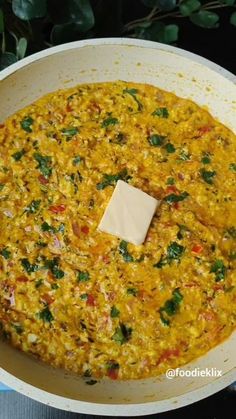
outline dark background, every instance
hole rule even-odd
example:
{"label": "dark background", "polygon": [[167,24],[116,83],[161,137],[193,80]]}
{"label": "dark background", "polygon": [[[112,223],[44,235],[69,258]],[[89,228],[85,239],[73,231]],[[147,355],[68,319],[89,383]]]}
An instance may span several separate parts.
{"label": "dark background", "polygon": [[[213,61],[236,74],[236,29],[229,24],[229,11],[225,10],[217,11],[220,15],[220,27],[217,29],[205,29],[197,27],[192,24],[186,19],[179,19],[178,22],[171,20],[164,21],[167,23],[178,23],[180,27],[180,31],[179,40],[177,46],[205,57]],[[168,419],[182,419],[186,418],[197,419],[236,419],[236,385],[232,385],[224,390],[206,399],[189,406],[173,411],[156,415],[150,415],[149,418]],[[55,419],[90,418],[100,418],[103,416],[92,416],[75,414],[61,411],[38,403],[12,391],[0,392],[0,419]],[[101,23],[99,35],[104,37],[111,36],[120,36],[120,27],[117,18],[119,11],[118,2],[115,0],[109,0],[109,2],[114,1],[114,7],[109,9],[109,15]],[[144,16],[148,10],[136,0],[127,0],[126,5],[120,17],[123,22],[128,22],[131,20]]]}

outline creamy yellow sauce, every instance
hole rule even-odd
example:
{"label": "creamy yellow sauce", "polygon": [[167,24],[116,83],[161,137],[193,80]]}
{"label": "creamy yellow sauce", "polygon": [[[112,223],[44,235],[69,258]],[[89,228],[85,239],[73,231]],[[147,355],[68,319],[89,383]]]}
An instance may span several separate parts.
{"label": "creamy yellow sauce", "polygon": [[[214,119],[209,113],[192,102],[149,85],[129,83],[120,82],[83,85],[49,94],[10,117],[0,127],[0,209],[1,225],[0,248],[0,326],[3,337],[16,347],[54,366],[65,368],[81,375],[99,378],[105,376],[115,379],[134,379],[159,375],[169,368],[176,368],[205,353],[232,333],[236,325],[236,283],[234,267],[235,263],[236,213],[235,209],[236,183],[236,138],[232,132]],[[162,201],[153,219],[144,244],[137,247],[101,232],[97,228],[118,179],[122,179]]]}

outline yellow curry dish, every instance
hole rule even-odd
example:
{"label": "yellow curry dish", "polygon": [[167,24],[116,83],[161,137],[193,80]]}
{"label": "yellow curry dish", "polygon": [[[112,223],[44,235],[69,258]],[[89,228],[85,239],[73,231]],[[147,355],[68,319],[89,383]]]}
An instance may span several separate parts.
{"label": "yellow curry dish", "polygon": [[[176,368],[202,355],[229,336],[236,327],[236,281],[235,274],[236,206],[236,137],[231,131],[216,120],[205,110],[191,101],[149,85],[118,81],[108,83],[86,84],[49,94],[11,116],[0,125],[0,328],[2,337],[15,347],[55,367],[63,368],[84,377],[91,377],[88,382],[94,384],[98,378],[108,377],[122,380],[155,377],[170,368]],[[99,230],[98,226],[119,179],[161,201],[154,215],[144,243],[135,245]]]}

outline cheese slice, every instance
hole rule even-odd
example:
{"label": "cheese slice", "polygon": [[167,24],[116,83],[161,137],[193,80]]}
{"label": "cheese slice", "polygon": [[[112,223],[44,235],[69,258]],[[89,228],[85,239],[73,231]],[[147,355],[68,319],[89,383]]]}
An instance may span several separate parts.
{"label": "cheese slice", "polygon": [[154,198],[139,189],[132,186],[121,180],[118,180],[114,191],[98,227],[100,231],[111,234],[136,245],[140,245],[144,242],[147,232],[156,209],[160,202]]}

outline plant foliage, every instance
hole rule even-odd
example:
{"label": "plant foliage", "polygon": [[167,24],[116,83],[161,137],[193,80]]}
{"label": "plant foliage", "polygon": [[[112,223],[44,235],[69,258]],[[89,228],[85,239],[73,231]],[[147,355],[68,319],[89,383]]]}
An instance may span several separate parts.
{"label": "plant foliage", "polygon": [[178,42],[179,32],[179,19],[187,19],[193,24],[205,29],[214,29],[220,25],[220,16],[218,9],[227,8],[229,23],[236,27],[236,0],[156,0],[136,0],[138,8],[142,11],[143,17],[127,22],[125,11],[129,5],[127,0],[29,0],[0,0],[0,70],[21,59],[26,55],[38,51],[47,47],[84,38],[101,37],[107,35],[132,37],[172,44]]}

